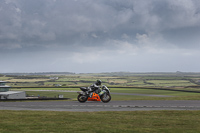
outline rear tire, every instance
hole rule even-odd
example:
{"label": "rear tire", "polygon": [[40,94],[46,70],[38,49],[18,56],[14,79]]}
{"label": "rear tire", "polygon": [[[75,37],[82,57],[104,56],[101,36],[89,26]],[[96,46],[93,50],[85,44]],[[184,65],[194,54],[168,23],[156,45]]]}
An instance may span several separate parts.
{"label": "rear tire", "polygon": [[87,101],[88,97],[81,94],[79,94],[77,98],[79,102],[83,103]]}
{"label": "rear tire", "polygon": [[100,97],[102,102],[106,103],[110,101],[111,99],[111,95],[106,93],[105,93]]}

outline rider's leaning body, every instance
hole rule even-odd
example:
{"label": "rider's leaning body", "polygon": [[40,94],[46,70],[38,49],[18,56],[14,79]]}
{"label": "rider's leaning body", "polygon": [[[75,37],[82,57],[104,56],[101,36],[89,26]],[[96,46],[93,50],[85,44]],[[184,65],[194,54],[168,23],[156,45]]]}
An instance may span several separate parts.
{"label": "rider's leaning body", "polygon": [[[97,80],[95,83],[90,86],[90,90],[91,88],[90,92],[94,92],[98,94],[98,93],[102,92],[101,91],[100,87],[102,82],[101,80]],[[92,94],[93,93],[91,93],[90,98]]]}

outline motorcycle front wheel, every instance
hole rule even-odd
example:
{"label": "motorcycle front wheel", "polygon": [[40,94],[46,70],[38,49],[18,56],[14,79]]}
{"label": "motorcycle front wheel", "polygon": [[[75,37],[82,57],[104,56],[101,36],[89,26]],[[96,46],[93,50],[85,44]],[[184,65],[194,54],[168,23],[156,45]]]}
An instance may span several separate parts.
{"label": "motorcycle front wheel", "polygon": [[106,103],[110,101],[111,99],[111,95],[106,93],[104,94],[100,97],[102,102]]}
{"label": "motorcycle front wheel", "polygon": [[77,98],[79,102],[81,102],[82,103],[87,101],[88,97],[81,94],[79,94]]}

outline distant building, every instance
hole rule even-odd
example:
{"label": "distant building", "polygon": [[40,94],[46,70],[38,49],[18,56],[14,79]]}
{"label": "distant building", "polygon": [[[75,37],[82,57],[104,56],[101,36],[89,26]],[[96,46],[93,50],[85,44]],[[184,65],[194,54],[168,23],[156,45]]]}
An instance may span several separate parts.
{"label": "distant building", "polygon": [[10,89],[11,87],[6,85],[6,82],[4,81],[0,81],[0,100],[3,99],[25,99],[26,98],[26,94],[25,91],[10,91]]}
{"label": "distant building", "polygon": [[58,87],[63,86],[59,84],[56,84],[53,86]]}
{"label": "distant building", "polygon": [[54,80],[58,80],[60,78],[56,77],[51,77],[48,79]]}

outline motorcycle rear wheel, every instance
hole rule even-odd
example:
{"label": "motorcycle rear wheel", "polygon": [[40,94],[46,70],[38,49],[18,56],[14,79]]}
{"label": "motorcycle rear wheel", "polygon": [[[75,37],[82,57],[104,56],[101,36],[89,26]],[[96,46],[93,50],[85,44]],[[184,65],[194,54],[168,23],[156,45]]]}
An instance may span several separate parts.
{"label": "motorcycle rear wheel", "polygon": [[100,97],[102,102],[106,103],[110,101],[111,99],[111,95],[106,93],[104,94]]}
{"label": "motorcycle rear wheel", "polygon": [[81,94],[79,94],[77,98],[79,102],[83,103],[87,101],[88,97]]}

